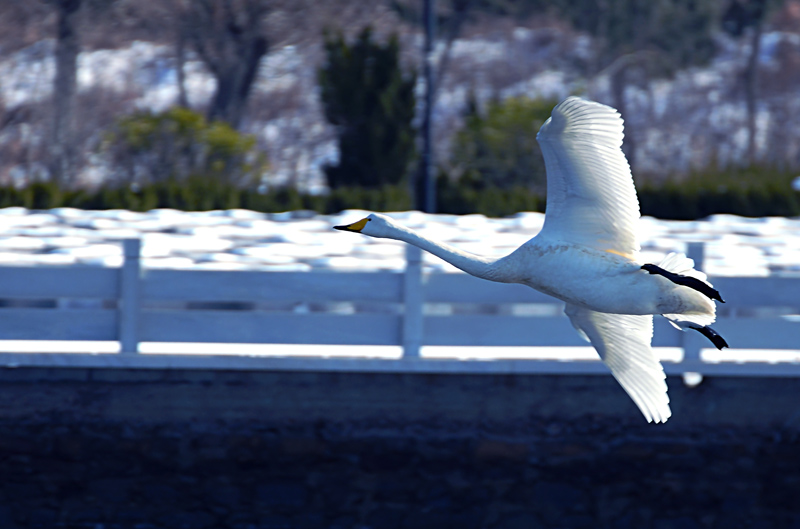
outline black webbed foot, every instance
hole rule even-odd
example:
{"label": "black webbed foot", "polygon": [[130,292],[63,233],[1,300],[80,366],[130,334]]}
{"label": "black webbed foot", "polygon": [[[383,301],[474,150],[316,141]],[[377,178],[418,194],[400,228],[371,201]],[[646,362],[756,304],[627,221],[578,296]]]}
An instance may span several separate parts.
{"label": "black webbed foot", "polygon": [[661,275],[676,284],[689,287],[703,294],[713,300],[717,300],[724,304],[725,302],[721,297],[718,291],[704,282],[696,278],[682,275],[670,272],[654,264],[644,264],[641,268],[651,274]]}
{"label": "black webbed foot", "polygon": [[725,347],[730,347],[727,343],[724,338],[711,328],[707,326],[703,327],[692,328],[696,330],[711,341],[717,349],[721,350]]}

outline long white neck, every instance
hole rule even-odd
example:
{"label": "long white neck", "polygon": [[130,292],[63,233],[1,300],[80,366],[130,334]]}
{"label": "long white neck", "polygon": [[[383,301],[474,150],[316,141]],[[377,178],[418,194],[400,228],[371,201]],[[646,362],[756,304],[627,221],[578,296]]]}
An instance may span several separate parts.
{"label": "long white neck", "polygon": [[469,274],[480,278],[502,282],[514,282],[515,278],[510,276],[506,267],[500,265],[504,259],[491,258],[475,255],[458,249],[443,243],[434,241],[425,237],[414,231],[404,227],[399,227],[390,238],[392,238],[406,242],[427,251]]}

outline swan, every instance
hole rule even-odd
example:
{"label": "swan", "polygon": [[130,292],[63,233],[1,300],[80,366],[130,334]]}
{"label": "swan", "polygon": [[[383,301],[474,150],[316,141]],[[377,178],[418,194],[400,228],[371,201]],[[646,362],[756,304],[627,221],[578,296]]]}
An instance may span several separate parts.
{"label": "swan", "polygon": [[664,370],[650,346],[653,332],[653,315],[661,315],[681,331],[697,330],[720,349],[728,346],[724,339],[709,326],[716,318],[714,300],[724,302],[719,294],[684,254],[670,253],[659,264],[643,263],[638,258],[637,224],[640,217],[639,205],[629,165],[621,148],[623,137],[623,121],[619,113],[611,107],[576,97],[569,97],[554,107],[551,116],[542,126],[537,136],[545,161],[547,177],[547,200],[545,220],[541,232],[508,255],[500,258],[478,256],[427,238],[397,223],[387,216],[374,213],[356,222],[334,228],[374,237],[400,240],[426,250],[471,275],[496,282],[523,284],[565,302],[565,313],[581,337],[591,343],[612,374],[649,422],[665,422],[671,414]]}

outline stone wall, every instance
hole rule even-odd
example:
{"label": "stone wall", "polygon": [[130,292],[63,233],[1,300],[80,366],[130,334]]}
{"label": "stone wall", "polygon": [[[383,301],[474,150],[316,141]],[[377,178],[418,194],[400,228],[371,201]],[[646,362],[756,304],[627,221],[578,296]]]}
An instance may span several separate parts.
{"label": "stone wall", "polygon": [[610,376],[526,376],[91,370],[65,369],[0,369],[0,528],[207,528],[468,529],[603,528],[800,527],[800,379],[711,378],[695,388],[686,388],[679,379],[669,379],[674,415],[666,425],[647,424]]}

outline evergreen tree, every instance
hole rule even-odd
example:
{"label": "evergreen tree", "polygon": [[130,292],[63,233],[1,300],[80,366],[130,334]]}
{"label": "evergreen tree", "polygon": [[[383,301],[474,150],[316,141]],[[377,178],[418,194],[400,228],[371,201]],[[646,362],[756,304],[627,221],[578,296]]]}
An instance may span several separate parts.
{"label": "evergreen tree", "polygon": [[490,187],[505,189],[521,188],[544,195],[546,188],[546,177],[544,163],[536,138],[537,131],[549,116],[556,102],[548,100],[535,100],[525,97],[513,97],[505,100],[489,102],[484,113],[479,112],[474,100],[470,100],[463,128],[455,135],[450,163],[451,167],[450,173],[463,184],[479,189]]}
{"label": "evergreen tree", "polygon": [[218,184],[245,188],[257,186],[267,165],[266,157],[256,149],[255,136],[242,134],[223,121],[208,122],[202,115],[186,108],[174,107],[163,112],[139,111],[131,115],[121,117],[107,134],[102,149],[110,171],[111,180],[121,184],[139,187],[157,182],[169,182],[177,186],[189,185],[193,179],[213,186]]}
{"label": "evergreen tree", "polygon": [[414,73],[404,75],[399,64],[399,45],[395,36],[384,45],[373,42],[370,28],[362,31],[353,44],[348,44],[342,35],[325,35],[326,64],[319,70],[318,77],[326,119],[336,126],[340,156],[338,164],[324,167],[329,185],[332,189],[348,186],[377,187],[397,184],[404,180],[415,153],[415,131],[412,125],[415,111],[414,87],[417,79]]}

